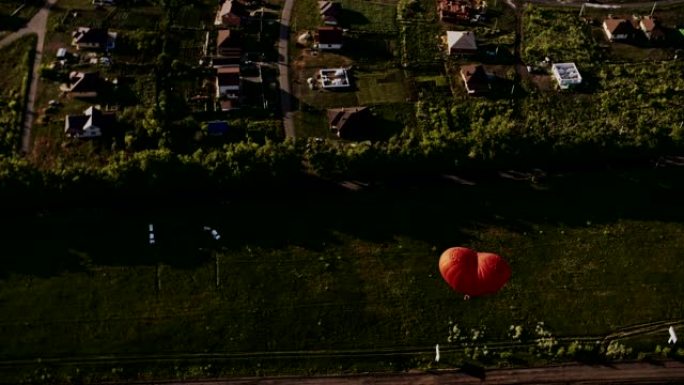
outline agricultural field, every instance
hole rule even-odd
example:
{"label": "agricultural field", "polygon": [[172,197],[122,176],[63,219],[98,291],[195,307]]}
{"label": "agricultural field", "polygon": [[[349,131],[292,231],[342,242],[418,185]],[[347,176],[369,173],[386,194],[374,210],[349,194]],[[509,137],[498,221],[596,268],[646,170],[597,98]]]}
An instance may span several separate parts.
{"label": "agricultural field", "polygon": [[[0,375],[6,382],[44,378],[84,380],[301,373],[327,373],[455,366],[467,359],[483,365],[522,365],[568,359],[566,349],[578,338],[600,339],[625,328],[661,321],[680,322],[684,317],[682,300],[673,294],[684,290],[682,206],[678,203],[684,187],[680,167],[555,176],[502,173],[500,178],[471,180],[469,185],[418,181],[403,193],[379,187],[360,192],[317,192],[293,197],[289,205],[261,197],[227,203],[220,207],[177,206],[173,208],[57,209],[17,216],[3,223],[0,238],[4,246],[0,279],[0,358],[16,363],[11,367],[0,365]],[[513,278],[497,295],[466,300],[444,283],[436,266],[441,251],[457,244],[501,254],[512,265]],[[632,354],[653,352],[657,343],[665,343],[665,327],[653,334],[639,334],[639,345],[618,339]],[[446,349],[439,366],[431,362],[430,351],[436,342]],[[148,222],[155,224],[156,246],[147,245]],[[215,243],[202,226],[218,229],[223,238]],[[538,342],[538,322],[543,322],[545,340]],[[509,334],[511,325],[521,328],[517,339]],[[37,233],[42,242],[32,242]]]}

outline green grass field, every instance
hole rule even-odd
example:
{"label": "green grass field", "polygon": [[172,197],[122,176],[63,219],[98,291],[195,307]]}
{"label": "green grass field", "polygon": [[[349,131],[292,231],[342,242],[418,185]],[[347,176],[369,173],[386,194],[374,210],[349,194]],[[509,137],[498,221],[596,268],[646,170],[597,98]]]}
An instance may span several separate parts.
{"label": "green grass field", "polygon": [[[190,354],[217,354],[220,365],[207,355],[201,364],[213,363],[214,368],[196,375],[331,372],[366,369],[421,367],[430,361],[390,354],[370,361],[352,356],[384,350],[428,349],[437,342],[447,347],[450,325],[456,323],[463,329],[486,328],[485,344],[506,341],[509,325],[521,325],[529,333],[540,320],[558,337],[601,336],[630,325],[684,318],[681,294],[684,289],[684,213],[679,202],[683,188],[682,169],[651,169],[626,173],[555,177],[533,184],[499,179],[468,186],[453,184],[397,190],[380,189],[357,193],[313,193],[282,202],[259,198],[210,207],[171,207],[149,210],[122,207],[116,210],[67,209],[3,218],[0,239],[3,245],[0,280],[0,356],[2,360],[27,359],[22,365],[0,365],[0,379],[9,382],[46,372],[79,377],[75,367],[86,373],[98,362],[99,378],[142,377],[162,373],[173,376],[170,362],[144,361],[152,353],[182,360]],[[436,265],[441,251],[457,244],[502,254],[512,266],[513,278],[497,295],[465,301],[442,281]],[[216,262],[211,253],[198,251],[198,247],[212,248],[204,225],[216,227],[223,235],[218,263],[220,283],[216,286]],[[156,224],[158,245],[155,250],[146,244],[148,223]],[[301,361],[302,352],[327,351],[333,356]],[[96,359],[97,355],[133,356],[132,360]],[[444,358],[447,366],[459,363],[455,353]],[[66,363],[48,362],[55,357],[70,357]],[[340,351],[350,351],[351,356],[337,357]],[[110,370],[125,366],[125,374]]]}
{"label": "green grass field", "polygon": [[0,73],[4,74],[0,79],[0,97],[6,97],[14,93],[24,92],[22,88],[26,82],[29,70],[27,60],[27,53],[36,46],[36,35],[28,35],[20,38],[4,48],[0,49],[0,55],[3,59],[0,63]]}
{"label": "green grass field", "polygon": [[600,57],[600,53],[591,33],[591,27],[584,23],[574,11],[557,11],[530,5],[526,5],[523,17],[523,38],[522,59],[527,63],[537,63],[548,57],[554,62],[575,62],[578,66],[594,64]]}
{"label": "green grass field", "polygon": [[35,34],[23,36],[0,50],[0,73],[4,74],[0,81],[0,153],[8,153],[17,149],[21,138],[21,126],[29,78],[35,52],[37,38]]}
{"label": "green grass field", "polygon": [[342,0],[341,2],[343,11],[340,17],[340,21],[344,27],[359,31],[386,33],[391,33],[397,31],[396,22],[396,0],[375,1],[355,0]]}

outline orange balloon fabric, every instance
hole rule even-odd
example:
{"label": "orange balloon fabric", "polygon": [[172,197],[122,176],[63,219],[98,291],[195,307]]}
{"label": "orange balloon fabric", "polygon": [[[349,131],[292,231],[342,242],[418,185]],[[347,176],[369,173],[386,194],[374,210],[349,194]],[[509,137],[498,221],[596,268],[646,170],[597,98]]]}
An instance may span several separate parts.
{"label": "orange balloon fabric", "polygon": [[452,289],[470,296],[478,296],[496,293],[503,287],[510,278],[511,274],[511,269],[507,262],[497,254],[482,252],[476,252],[468,248],[460,247],[454,247],[448,249],[442,253],[439,262],[439,268],[442,276]]}

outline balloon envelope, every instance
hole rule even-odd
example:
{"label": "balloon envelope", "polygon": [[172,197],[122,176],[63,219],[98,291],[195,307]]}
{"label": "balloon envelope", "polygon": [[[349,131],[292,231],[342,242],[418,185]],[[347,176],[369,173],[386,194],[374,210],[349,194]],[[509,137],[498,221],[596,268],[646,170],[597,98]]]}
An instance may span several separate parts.
{"label": "balloon envelope", "polygon": [[461,247],[454,247],[448,249],[442,253],[439,262],[440,273],[447,283],[456,291],[472,296],[479,296],[498,292],[505,284],[509,279],[511,275],[511,269],[507,262],[497,254],[481,252],[479,253],[467,248]]}

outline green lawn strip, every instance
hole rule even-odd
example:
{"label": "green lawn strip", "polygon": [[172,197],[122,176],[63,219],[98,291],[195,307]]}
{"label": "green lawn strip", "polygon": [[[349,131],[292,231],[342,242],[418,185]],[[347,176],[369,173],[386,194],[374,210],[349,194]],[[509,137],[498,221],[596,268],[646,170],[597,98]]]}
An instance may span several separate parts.
{"label": "green lawn strip", "polygon": [[440,87],[447,87],[448,85],[448,80],[445,76],[441,75],[427,75],[423,76],[419,75],[414,78],[415,81],[419,83],[431,83],[435,85],[433,86]]}
{"label": "green lawn strip", "polygon": [[28,53],[35,48],[36,40],[36,35],[28,35],[20,38],[4,48],[0,49],[0,56],[4,57],[0,64],[0,72],[3,76],[0,80],[0,88],[1,92],[0,97],[7,97],[12,94],[22,92],[25,85],[29,69],[27,59]]}
{"label": "green lawn strip", "polygon": [[358,89],[357,96],[359,105],[367,105],[389,103],[398,103],[406,101],[407,93],[403,74],[399,71],[389,71],[378,74],[359,74],[356,79]]}
{"label": "green lawn strip", "polygon": [[22,37],[0,50],[0,57],[4,58],[0,65],[0,73],[5,74],[0,81],[0,125],[2,136],[0,147],[0,153],[10,152],[18,148],[21,135],[21,128],[33,62],[37,37],[34,33]]}
{"label": "green lawn strip", "polygon": [[294,123],[297,131],[297,136],[308,137],[333,137],[328,127],[328,122],[325,110],[316,110],[308,111],[301,110],[303,111],[298,111],[293,114]]}
{"label": "green lawn strip", "polygon": [[299,0],[294,3],[290,24],[292,32],[292,37],[296,39],[296,36],[301,32],[307,30],[313,30],[322,25],[322,20],[319,12],[318,1],[316,0]]}

